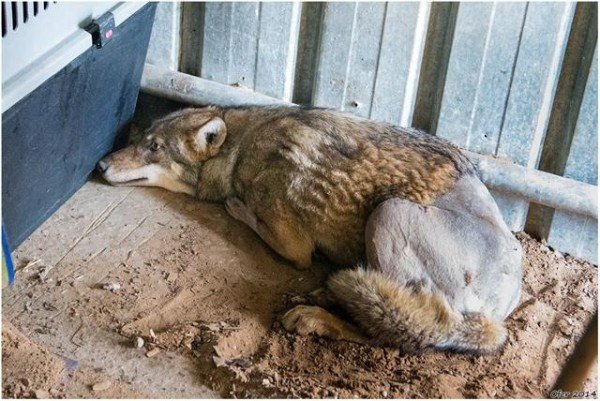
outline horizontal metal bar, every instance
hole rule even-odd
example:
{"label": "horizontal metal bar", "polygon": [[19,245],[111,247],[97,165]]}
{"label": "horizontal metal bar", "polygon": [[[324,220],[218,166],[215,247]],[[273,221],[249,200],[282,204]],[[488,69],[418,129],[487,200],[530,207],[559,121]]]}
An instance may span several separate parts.
{"label": "horizontal metal bar", "polygon": [[[467,151],[463,151],[475,164],[483,182],[491,189],[516,195],[533,202],[561,210],[595,218],[598,218],[598,195],[596,186],[548,173],[520,166],[511,162]],[[146,93],[197,106],[212,104],[222,106],[261,105],[294,105],[282,100],[273,98],[245,89],[228,86],[204,79],[146,64],[142,79],[141,90]]]}
{"label": "horizontal metal bar", "polygon": [[582,215],[598,218],[598,201],[597,186],[537,170],[526,168],[508,161],[463,150],[477,167],[483,182],[491,189],[517,195],[529,201],[557,209]]}
{"label": "horizontal metal bar", "polygon": [[141,92],[193,105],[200,106],[211,104],[222,106],[261,105],[293,105],[287,102],[264,95],[242,87],[234,87],[186,74],[165,69],[146,63],[141,84]]}

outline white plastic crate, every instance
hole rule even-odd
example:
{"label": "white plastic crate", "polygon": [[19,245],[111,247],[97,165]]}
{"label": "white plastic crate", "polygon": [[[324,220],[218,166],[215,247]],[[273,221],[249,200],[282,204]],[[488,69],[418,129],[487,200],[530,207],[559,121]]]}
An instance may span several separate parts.
{"label": "white plastic crate", "polygon": [[147,3],[145,2],[21,2],[2,2],[2,87],[3,91],[2,112],[9,108],[74,59],[92,46],[91,36],[85,29],[94,19],[109,11],[113,13],[116,27]]}

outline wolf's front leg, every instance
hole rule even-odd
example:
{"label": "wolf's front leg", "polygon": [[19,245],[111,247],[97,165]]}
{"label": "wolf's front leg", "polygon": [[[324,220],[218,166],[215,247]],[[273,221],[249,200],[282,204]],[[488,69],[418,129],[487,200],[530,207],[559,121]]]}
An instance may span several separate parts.
{"label": "wolf's front leg", "polygon": [[296,224],[290,223],[290,221],[283,216],[272,210],[267,210],[257,214],[238,198],[233,197],[227,199],[225,202],[226,209],[231,216],[247,225],[261,237],[272,249],[285,258],[294,263],[297,268],[301,269],[305,269],[311,265],[312,255],[314,248],[313,240]]}
{"label": "wolf's front leg", "polygon": [[228,213],[237,220],[241,221],[250,227],[254,231],[258,233],[257,224],[257,217],[240,199],[235,197],[230,197],[225,202],[225,206]]}

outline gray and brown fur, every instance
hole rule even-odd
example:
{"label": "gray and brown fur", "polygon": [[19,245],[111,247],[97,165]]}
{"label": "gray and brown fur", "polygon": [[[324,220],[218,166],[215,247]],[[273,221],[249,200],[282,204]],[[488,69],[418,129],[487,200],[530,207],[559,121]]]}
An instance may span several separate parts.
{"label": "gray and brown fur", "polygon": [[[348,268],[364,262],[367,267],[340,271],[329,278],[325,298],[342,306],[352,318],[358,329],[317,306],[299,306],[284,316],[284,326],[290,330],[362,342],[374,342],[396,346],[408,351],[432,347],[488,352],[498,349],[507,337],[502,322],[513,302],[514,293],[506,294],[507,301],[493,313],[481,305],[503,296],[475,296],[477,307],[466,307],[455,299],[474,288],[479,295],[478,277],[484,269],[519,279],[520,248],[504,224],[495,204],[476,176],[472,165],[459,150],[444,140],[418,131],[370,121],[334,111],[291,107],[251,107],[229,108],[210,107],[201,109],[185,109],[155,122],[140,143],[110,155],[100,163],[106,179],[116,185],[155,185],[195,195],[202,200],[224,202],[230,214],[248,225],[277,252],[300,268],[310,266],[313,253],[318,250],[338,265]],[[465,236],[472,240],[480,234],[485,236],[469,262],[481,262],[481,266],[446,266],[441,269],[422,266],[424,258],[435,264],[450,262],[443,250]],[[425,249],[416,258],[394,249],[398,235],[405,249]],[[482,258],[492,258],[498,269],[490,268]],[[510,292],[518,291],[511,279],[505,287]],[[509,257],[501,256],[507,247],[517,250]],[[434,248],[438,239],[445,245],[438,252]],[[457,202],[468,203],[470,208],[452,206]],[[486,226],[485,232],[480,232],[479,225]],[[436,234],[451,238],[436,239]],[[432,228],[430,236],[423,227]]]}

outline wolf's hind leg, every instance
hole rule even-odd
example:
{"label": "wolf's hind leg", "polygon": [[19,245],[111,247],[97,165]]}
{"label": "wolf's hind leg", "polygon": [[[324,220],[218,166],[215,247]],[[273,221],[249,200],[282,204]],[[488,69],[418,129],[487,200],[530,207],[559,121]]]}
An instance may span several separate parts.
{"label": "wolf's hind leg", "polygon": [[314,306],[299,305],[290,310],[283,316],[282,321],[284,327],[287,331],[292,332],[305,336],[311,334],[335,340],[343,340],[362,344],[367,343],[367,339],[359,333],[357,329],[348,323],[320,307]]}
{"label": "wolf's hind leg", "polygon": [[289,261],[293,262],[296,267],[300,269],[305,269],[311,265],[314,245],[309,236],[296,224],[294,224],[282,214],[275,216],[267,211],[264,212],[259,215],[255,213],[245,204],[239,198],[228,198],[225,203],[227,211],[235,218],[243,222],[251,228],[274,250]]}

